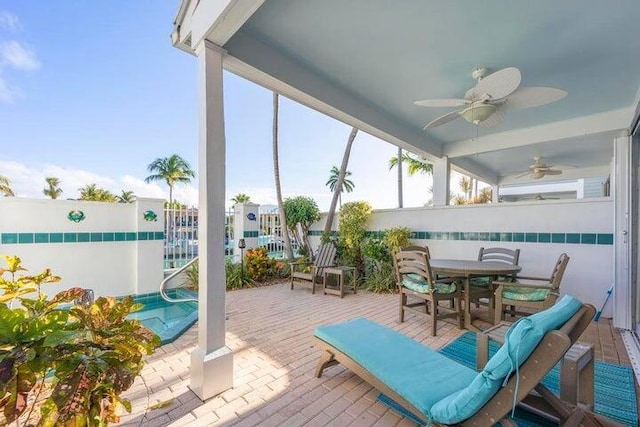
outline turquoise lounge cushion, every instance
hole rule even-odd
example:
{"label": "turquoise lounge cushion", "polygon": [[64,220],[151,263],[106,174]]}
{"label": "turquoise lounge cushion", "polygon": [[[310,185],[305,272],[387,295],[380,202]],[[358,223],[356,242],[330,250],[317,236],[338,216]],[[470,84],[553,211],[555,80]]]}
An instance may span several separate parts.
{"label": "turquoise lounge cushion", "polygon": [[521,301],[544,301],[547,297],[550,291],[549,289],[524,288],[522,287],[512,286],[514,287],[505,287],[502,295],[504,299],[507,299]]}
{"label": "turquoise lounge cushion", "polygon": [[344,323],[316,328],[315,335],[355,360],[369,372],[416,407],[428,418],[433,404],[454,393],[467,387],[477,376],[476,372],[397,332],[362,318],[358,318]]}
{"label": "turquoise lounge cushion", "polygon": [[[430,289],[427,281],[423,279],[423,277],[417,274],[404,274],[403,276],[402,285],[407,288],[420,293],[430,293]],[[455,282],[447,283],[442,283],[436,282],[434,285],[436,293],[445,294],[452,293],[456,291],[456,286]]]}
{"label": "turquoise lounge cushion", "polygon": [[557,329],[573,316],[580,308],[582,304],[578,299],[567,295],[557,302],[553,307],[525,318],[513,324],[505,337],[505,343],[489,361],[485,368],[469,386],[462,390],[456,392],[433,405],[431,409],[432,420],[447,424],[452,424],[460,422],[472,416],[483,406],[487,403],[500,387],[507,376],[524,362],[531,354],[547,332]]}

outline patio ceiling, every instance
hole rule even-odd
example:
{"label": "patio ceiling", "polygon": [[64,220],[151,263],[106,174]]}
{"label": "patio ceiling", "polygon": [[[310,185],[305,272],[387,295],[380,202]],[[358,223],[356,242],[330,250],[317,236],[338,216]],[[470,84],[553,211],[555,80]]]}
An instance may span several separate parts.
{"label": "patio ceiling", "polygon": [[[640,3],[636,0],[599,1],[565,0],[518,1],[488,0],[481,1],[367,0],[295,0],[183,1],[178,17],[174,43],[187,51],[204,37],[228,50],[225,68],[404,148],[429,157],[449,156],[454,165],[490,183],[512,183],[509,173],[526,170],[536,155],[549,164],[569,164],[579,168],[564,177],[607,175],[613,152],[613,137],[630,126],[637,102],[640,77]],[[522,86],[551,86],[567,90],[569,96],[553,104],[509,113],[502,125],[495,128],[478,128],[461,119],[425,132],[423,125],[452,109],[415,107],[413,101],[426,98],[460,98],[475,82],[469,73],[480,65],[495,71],[512,65],[522,70]]]}

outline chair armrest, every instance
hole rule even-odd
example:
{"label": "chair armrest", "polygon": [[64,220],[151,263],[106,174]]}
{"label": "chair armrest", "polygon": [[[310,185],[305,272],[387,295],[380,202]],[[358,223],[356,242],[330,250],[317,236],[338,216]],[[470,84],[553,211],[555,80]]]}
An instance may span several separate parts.
{"label": "chair armrest", "polygon": [[549,282],[550,282],[551,278],[549,277],[542,277],[524,276],[515,276],[515,279],[534,280]]}
{"label": "chair armrest", "polygon": [[289,264],[292,274],[296,269],[296,267],[307,266],[313,263],[311,262],[294,262]]}

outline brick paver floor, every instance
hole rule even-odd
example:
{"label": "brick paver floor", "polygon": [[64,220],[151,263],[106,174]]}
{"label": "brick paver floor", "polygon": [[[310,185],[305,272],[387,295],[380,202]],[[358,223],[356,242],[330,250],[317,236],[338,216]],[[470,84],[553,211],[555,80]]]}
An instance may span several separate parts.
{"label": "brick paver floor", "polygon": [[[428,317],[418,313],[407,313],[404,324],[398,323],[398,296],[361,292],[341,298],[320,293],[312,295],[309,289],[302,286],[290,291],[288,283],[237,291],[227,292],[227,345],[234,351],[234,388],[202,403],[189,389],[189,355],[196,345],[197,324],[173,343],[164,346],[148,359],[141,376],[125,395],[133,404],[133,413],[122,418],[122,424],[129,426],[247,426],[416,426],[412,422],[399,416],[377,400],[378,391],[339,365],[328,368],[321,379],[314,378],[314,370],[320,352],[312,346],[313,329],[319,325],[335,323],[359,316],[363,316],[394,329],[434,349],[442,347],[463,333],[452,323],[439,320],[437,337],[431,337]],[[602,360],[618,363],[630,364],[618,333],[613,330],[607,318],[589,327],[582,338],[595,344],[597,357]]]}

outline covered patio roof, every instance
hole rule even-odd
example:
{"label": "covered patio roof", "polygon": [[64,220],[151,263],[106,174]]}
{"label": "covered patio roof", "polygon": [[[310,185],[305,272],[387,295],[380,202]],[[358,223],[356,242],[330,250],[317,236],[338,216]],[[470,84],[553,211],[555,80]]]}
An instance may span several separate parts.
{"label": "covered patio roof", "polygon": [[[348,1],[273,0],[207,1],[183,0],[177,15],[172,40],[176,46],[191,53],[205,39],[225,49],[224,68],[401,147],[434,160],[447,155],[453,166],[494,185],[527,182],[521,178],[515,182],[512,173],[527,170],[535,156],[543,156],[545,163],[577,166],[562,176],[566,179],[608,175],[613,154],[613,138],[631,127],[640,86],[640,38],[640,5],[637,1],[589,2],[570,0],[559,3],[552,0],[504,2],[498,0],[453,2],[406,0],[400,8],[395,2],[360,0]],[[507,67],[517,67],[522,72],[522,86],[547,86],[565,89],[569,95],[558,102],[530,109],[509,112],[503,124],[494,128],[478,127],[460,119],[426,131],[422,126],[451,109],[417,107],[413,101],[428,98],[461,98],[475,83],[471,76],[472,69],[482,66],[494,71]]]}

